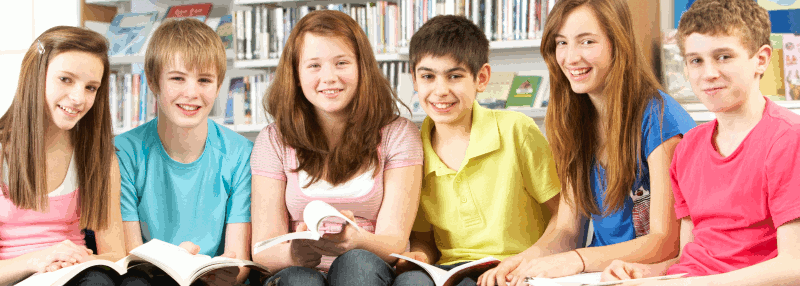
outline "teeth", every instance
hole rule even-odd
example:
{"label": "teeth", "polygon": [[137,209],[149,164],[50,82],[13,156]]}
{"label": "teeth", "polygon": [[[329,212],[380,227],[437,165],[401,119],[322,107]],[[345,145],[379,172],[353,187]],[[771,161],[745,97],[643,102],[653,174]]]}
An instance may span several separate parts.
{"label": "teeth", "polygon": [[436,108],[443,109],[447,108],[455,104],[456,103],[432,103]]}
{"label": "teeth", "polygon": [[323,90],[322,93],[329,94],[336,94],[334,93],[339,92],[339,90]]}
{"label": "teeth", "polygon": [[584,68],[582,69],[572,70],[569,72],[573,75],[581,75],[585,74],[589,72],[590,68]]}
{"label": "teeth", "polygon": [[188,105],[178,104],[179,107],[185,110],[190,111],[194,111],[200,108],[198,107],[200,106],[192,106]]}
{"label": "teeth", "polygon": [[61,106],[59,105],[58,107],[70,114],[74,114],[78,113],[78,111],[74,109],[67,107]]}

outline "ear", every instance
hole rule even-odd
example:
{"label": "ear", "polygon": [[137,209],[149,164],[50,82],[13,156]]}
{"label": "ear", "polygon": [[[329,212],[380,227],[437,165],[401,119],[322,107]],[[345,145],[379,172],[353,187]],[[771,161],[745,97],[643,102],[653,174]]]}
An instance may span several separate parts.
{"label": "ear", "polygon": [[484,92],[489,82],[491,75],[491,69],[490,65],[487,63],[481,67],[477,74],[476,81],[476,88],[477,92]]}
{"label": "ear", "polygon": [[410,72],[410,73],[412,77],[413,88],[415,92],[418,92],[417,83],[416,74],[414,70],[412,69]]}
{"label": "ear", "polygon": [[762,45],[758,50],[754,56],[757,62],[756,71],[759,75],[763,75],[769,66],[771,59],[772,53],[772,49],[770,45]]}

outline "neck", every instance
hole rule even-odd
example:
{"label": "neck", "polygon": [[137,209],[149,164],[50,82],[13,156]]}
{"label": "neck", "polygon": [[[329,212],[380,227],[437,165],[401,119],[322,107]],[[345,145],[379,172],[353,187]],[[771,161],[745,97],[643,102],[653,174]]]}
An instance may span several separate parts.
{"label": "neck", "polygon": [[328,145],[330,151],[338,144],[346,126],[347,119],[336,116],[328,115],[330,114],[317,113],[318,123],[322,129],[323,133],[325,135]]}
{"label": "neck", "polygon": [[167,120],[165,116],[159,116],[157,124],[158,133],[163,147],[167,153],[172,159],[182,163],[190,163],[195,161],[202,155],[208,134],[208,123],[204,121],[196,127],[186,128],[176,126]]}
{"label": "neck", "polygon": [[50,124],[46,129],[45,134],[45,149],[47,153],[52,153],[52,151],[62,151],[71,149],[72,147],[71,141],[68,130],[63,130],[59,128],[54,124]]}
{"label": "neck", "polygon": [[597,112],[599,120],[601,118],[601,122],[606,118],[605,99],[602,95],[594,94],[587,94],[592,104],[595,108]]}
{"label": "neck", "polygon": [[765,107],[766,101],[760,91],[757,88],[755,91],[751,91],[751,93],[742,104],[732,109],[721,112],[715,112],[718,125],[718,134],[725,134],[748,133],[761,120]]}
{"label": "neck", "polygon": [[[436,142],[445,142],[451,140],[464,140],[468,141],[471,133],[472,121],[472,114],[470,111],[464,118],[455,122],[449,124],[445,124],[435,123],[435,128],[432,134],[432,140]],[[439,140],[446,138],[448,140],[441,141]]]}

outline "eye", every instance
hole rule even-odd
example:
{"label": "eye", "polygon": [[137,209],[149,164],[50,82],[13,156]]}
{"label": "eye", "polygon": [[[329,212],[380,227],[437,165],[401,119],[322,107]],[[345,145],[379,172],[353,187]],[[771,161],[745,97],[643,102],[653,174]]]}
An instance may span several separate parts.
{"label": "eye", "polygon": [[690,58],[689,60],[688,58],[688,63],[694,65],[696,65],[702,62],[699,58]]}
{"label": "eye", "polygon": [[452,79],[459,79],[463,77],[462,75],[458,74],[453,74],[452,76],[451,74],[449,78]]}
{"label": "eye", "polygon": [[586,40],[584,40],[580,43],[582,44],[587,45],[595,43],[595,41],[588,39]]}
{"label": "eye", "polygon": [[65,83],[72,83],[72,82],[71,78],[67,77],[59,77],[59,80]]}
{"label": "eye", "polygon": [[96,92],[98,88],[95,86],[87,86],[86,89],[87,90],[91,92]]}
{"label": "eye", "polygon": [[213,83],[213,80],[209,78],[202,78],[198,81],[205,83]]}
{"label": "eye", "polygon": [[428,74],[424,74],[420,76],[421,78],[426,79],[432,79],[433,77],[433,75]]}
{"label": "eye", "polygon": [[315,63],[308,65],[308,68],[319,68],[320,66],[319,64]]}
{"label": "eye", "polygon": [[722,61],[732,58],[731,56],[727,55],[719,55],[717,58],[717,60]]}
{"label": "eye", "polygon": [[339,65],[346,65],[350,63],[346,61],[345,61],[340,61],[336,64]]}
{"label": "eye", "polygon": [[558,40],[556,42],[556,46],[559,46],[566,45],[566,41],[562,41]]}
{"label": "eye", "polygon": [[184,79],[183,77],[175,76],[176,77],[171,77],[170,80],[179,81],[183,81]]}

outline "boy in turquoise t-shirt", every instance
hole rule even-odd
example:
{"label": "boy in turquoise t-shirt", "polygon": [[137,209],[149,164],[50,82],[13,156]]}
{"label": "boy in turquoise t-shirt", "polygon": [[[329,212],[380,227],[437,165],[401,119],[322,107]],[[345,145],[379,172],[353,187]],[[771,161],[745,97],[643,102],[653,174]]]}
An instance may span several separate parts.
{"label": "boy in turquoise t-shirt", "polygon": [[[428,21],[413,35],[410,46],[410,65],[420,103],[428,116],[421,127],[424,156],[424,169],[419,211],[411,235],[409,257],[449,270],[463,264],[490,256],[499,259],[505,259],[523,252],[540,239],[558,205],[560,186],[549,145],[532,119],[518,112],[492,110],[479,106],[475,100],[477,93],[485,90],[492,72],[488,63],[489,43],[482,31],[466,18],[455,16],[438,16]],[[400,273],[393,285],[433,285],[433,281],[421,270]],[[480,273],[474,273],[455,284],[462,285],[475,285]],[[401,259],[397,265],[398,271],[408,270],[412,265]]]}
{"label": "boy in turquoise t-shirt", "polygon": [[772,52],[770,40],[770,19],[767,11],[752,0],[698,0],[682,15],[678,30],[679,46],[684,57],[686,74],[693,90],[700,100],[717,118],[690,130],[676,147],[670,171],[677,217],[681,219],[679,257],[654,264],[640,264],[615,261],[602,273],[605,281],[685,273],[687,278],[652,282],[645,285],[796,285],[800,278],[797,266],[800,262],[800,247],[797,242],[800,235],[800,162],[800,116],[780,106],[762,95],[759,88],[760,80],[769,65]]}
{"label": "boy in turquoise t-shirt", "polygon": [[[181,246],[192,252],[213,256],[224,256],[250,260],[250,207],[251,177],[249,160],[253,142],[207,118],[216,99],[226,71],[227,60],[220,38],[206,25],[194,19],[166,21],[153,34],[145,55],[145,70],[149,86],[157,98],[158,118],[114,138],[121,174],[121,212],[128,251],[152,239],[157,239]],[[157,269],[150,269],[149,273],[127,275],[122,283],[133,285],[159,285],[175,283]],[[243,282],[248,272],[242,268],[240,273],[217,273],[204,279],[212,285],[230,285]]]}

